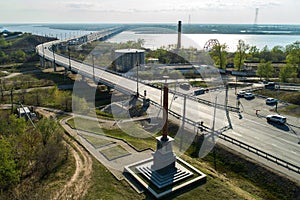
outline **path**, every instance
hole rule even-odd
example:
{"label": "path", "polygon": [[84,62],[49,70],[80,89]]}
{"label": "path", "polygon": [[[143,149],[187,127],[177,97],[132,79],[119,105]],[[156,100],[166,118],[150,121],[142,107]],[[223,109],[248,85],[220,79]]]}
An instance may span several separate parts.
{"label": "path", "polygon": [[[69,117],[71,118],[66,118],[60,121],[60,123],[65,130],[78,141],[99,161],[118,179],[120,180],[124,179],[123,172],[124,166],[149,158],[152,156],[153,151],[149,149],[141,152],[139,152],[122,140],[117,139],[106,136],[93,133],[85,131],[72,129],[66,122],[73,117]],[[121,148],[122,152],[118,155],[119,154],[109,157],[103,152],[108,152],[109,154],[109,149],[113,149],[117,147]],[[93,143],[87,139],[88,137],[92,137],[96,139],[96,141],[102,141],[103,145],[99,146],[93,145]]]}

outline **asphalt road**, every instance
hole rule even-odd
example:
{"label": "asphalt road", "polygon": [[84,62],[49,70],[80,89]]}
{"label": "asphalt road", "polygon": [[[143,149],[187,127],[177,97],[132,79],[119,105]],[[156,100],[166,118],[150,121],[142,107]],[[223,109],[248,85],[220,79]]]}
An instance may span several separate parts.
{"label": "asphalt road", "polygon": [[[300,136],[299,119],[290,117],[288,117],[288,125],[279,125],[267,123],[264,117],[266,114],[271,113],[270,108],[264,103],[264,99],[256,98],[250,101],[241,98],[241,105],[243,106],[242,119],[239,118],[237,113],[230,113],[230,118],[234,129],[223,132],[223,134],[229,135],[248,144],[253,146],[298,166],[300,166],[300,161],[299,157],[300,153]],[[207,126],[218,130],[229,124],[224,110],[198,103],[187,98],[185,103],[183,97],[177,97],[174,101],[173,95],[169,93],[169,104],[171,110],[179,114],[183,114],[183,105],[186,104],[185,117],[195,121],[203,121],[206,126]],[[97,68],[95,68],[95,76],[96,80],[102,79],[119,87],[130,91],[135,92],[137,88],[136,81],[107,72]],[[156,102],[161,103],[161,90],[139,83],[139,89],[140,93],[145,90],[147,91],[147,97]],[[71,63],[72,70],[78,71],[78,73],[92,77],[93,73],[92,67],[72,60]],[[201,95],[201,98],[211,99],[209,100],[221,104],[225,101],[225,90],[220,90]],[[67,67],[69,66],[69,59],[55,54],[55,62],[60,65]],[[47,48],[43,50],[40,44],[37,48],[39,54],[41,55],[45,52],[45,57],[49,60],[53,60],[53,53]],[[229,105],[236,105],[236,97],[234,94],[234,90],[231,89],[229,93]],[[260,110],[260,116],[255,115],[256,108]],[[50,46],[51,42],[43,45],[45,47]]]}

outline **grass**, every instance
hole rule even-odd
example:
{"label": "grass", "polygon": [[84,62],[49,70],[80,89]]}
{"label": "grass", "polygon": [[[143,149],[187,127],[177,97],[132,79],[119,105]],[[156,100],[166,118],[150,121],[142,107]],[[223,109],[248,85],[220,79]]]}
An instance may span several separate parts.
{"label": "grass", "polygon": [[207,87],[207,84],[203,81],[191,81],[189,82],[191,86],[192,85],[194,87]]}
{"label": "grass", "polygon": [[91,182],[90,186],[87,190],[86,195],[81,199],[99,199],[104,200],[108,199],[112,200],[125,199],[131,200],[132,199],[145,199],[145,195],[143,194],[139,194],[124,180],[119,181],[100,163],[94,158],[92,158],[93,162],[93,168],[91,176]]}
{"label": "grass", "polygon": [[96,137],[85,135],[83,137],[96,148],[100,148],[107,145],[114,143],[108,140],[103,139]]}
{"label": "grass", "polygon": [[103,154],[108,160],[113,160],[118,158],[123,157],[127,155],[130,155],[130,153],[121,146],[120,145],[116,145],[118,146],[111,147],[107,149],[102,150],[98,151]]}
{"label": "grass", "polygon": [[[129,200],[134,199],[139,200],[146,199],[151,200],[155,198],[147,192],[139,194],[124,180],[119,181],[101,164],[93,159],[93,170],[91,176],[92,177],[90,186],[87,190],[86,196],[81,199],[120,199]],[[227,199],[231,200],[240,199],[247,199],[245,198],[253,195],[247,194],[240,194],[235,190],[237,190],[234,185],[228,185],[228,181],[210,174],[207,178],[207,183],[203,185],[197,186],[190,190],[188,189],[181,193],[177,193],[176,195],[172,196],[165,197],[164,199],[173,199],[177,200],[196,199],[219,200]],[[108,184],[102,184],[104,183],[110,183]]]}
{"label": "grass", "polygon": [[300,105],[288,105],[288,106],[281,108],[278,109],[279,114],[280,113],[283,113],[289,115],[300,118]]}
{"label": "grass", "polygon": [[258,94],[266,96],[271,97],[288,102],[293,104],[300,105],[300,92],[294,91],[285,91],[281,90],[279,91],[275,90],[261,89],[263,90],[258,90],[254,92],[257,94]]}
{"label": "grass", "polygon": [[[217,147],[217,173],[213,168],[213,157],[212,153],[208,154],[204,159],[194,158],[190,157],[196,149],[197,144],[194,144],[193,148],[188,151],[186,155],[181,155],[182,158],[207,175],[207,183],[189,191],[170,198],[175,199],[192,199],[199,195],[205,199],[297,199],[297,191],[300,192],[300,187],[286,178],[282,177],[250,160],[245,159],[241,154],[234,153],[223,147]],[[112,130],[102,129],[107,135],[122,139],[139,149],[151,147],[151,148],[155,149],[155,139],[141,139],[127,135],[118,129]],[[124,199],[145,199],[145,194],[147,199],[152,199],[151,195],[146,193],[137,197],[130,192],[125,194]],[[169,128],[175,132],[178,127],[172,123]],[[110,199],[120,193],[105,196]],[[97,191],[92,191],[96,197]],[[89,128],[89,123],[85,125]],[[115,182],[111,184],[115,187]],[[72,124],[71,119],[68,123]]]}
{"label": "grass", "polygon": [[[155,149],[156,142],[155,141],[154,136],[150,135],[146,135],[149,137],[141,137],[140,133],[134,129],[132,130],[131,135],[129,135],[116,127],[116,129],[109,130],[97,122],[86,119],[81,118],[77,118],[75,121],[76,121],[76,126],[75,126],[74,119],[70,119],[67,123],[73,128],[78,128],[86,131],[91,132],[102,135],[106,135],[112,137],[120,139],[122,139],[127,142],[138,150],[142,150],[150,148]],[[135,136],[133,134],[139,134]]]}
{"label": "grass", "polygon": [[282,113],[293,116],[298,117],[300,117],[300,92],[294,91],[280,91],[263,89],[261,90],[254,91],[256,92],[254,93],[274,98],[285,101],[292,104],[278,109],[279,112]]}

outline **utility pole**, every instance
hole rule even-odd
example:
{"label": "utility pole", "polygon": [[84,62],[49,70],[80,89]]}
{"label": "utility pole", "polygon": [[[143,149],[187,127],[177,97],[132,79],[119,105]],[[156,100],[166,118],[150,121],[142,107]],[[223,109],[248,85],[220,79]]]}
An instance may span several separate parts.
{"label": "utility pole", "polygon": [[[214,111],[213,118],[212,133],[213,142],[215,145],[215,124],[216,112],[216,108],[218,95],[219,95],[221,91],[215,96]],[[213,153],[214,163],[214,167],[216,171],[216,156],[215,147],[214,145]]]}
{"label": "utility pole", "polygon": [[12,85],[10,92],[11,108],[11,114],[13,114],[13,91],[14,89]]}
{"label": "utility pole", "polygon": [[56,71],[56,67],[55,64],[56,66],[55,61],[55,57],[54,48],[54,44],[52,44],[53,60],[53,63],[54,71]]}
{"label": "utility pole", "polygon": [[136,91],[137,94],[137,98],[139,95],[139,83],[138,85],[139,81],[139,71],[138,67],[139,69],[138,55],[138,51],[136,51],[136,69],[137,67],[136,72],[136,74],[137,78],[136,76],[137,82],[137,93]]}
{"label": "utility pole", "polygon": [[93,70],[93,79],[95,82],[95,73],[94,69],[95,67],[94,58],[94,54],[92,54],[92,58]]}
{"label": "utility pole", "polygon": [[69,65],[69,70],[71,70],[71,65],[70,52],[70,48],[68,44],[68,51]]}
{"label": "utility pole", "polygon": [[180,137],[181,135],[180,142],[180,151],[182,151],[183,138],[184,134],[185,119],[186,113],[186,95],[184,95],[183,111],[182,120],[181,130]]}

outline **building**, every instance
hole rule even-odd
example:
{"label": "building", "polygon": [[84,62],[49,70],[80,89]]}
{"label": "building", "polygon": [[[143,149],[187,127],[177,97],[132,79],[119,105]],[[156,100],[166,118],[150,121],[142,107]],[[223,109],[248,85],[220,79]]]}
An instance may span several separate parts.
{"label": "building", "polygon": [[136,49],[118,49],[120,50],[115,50],[114,55],[114,62],[115,68],[117,72],[126,72],[138,65],[140,66],[144,66],[145,62],[145,52],[144,50]]}

